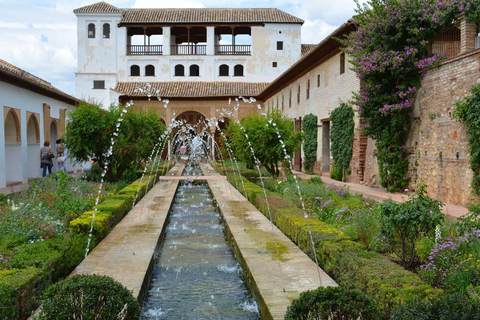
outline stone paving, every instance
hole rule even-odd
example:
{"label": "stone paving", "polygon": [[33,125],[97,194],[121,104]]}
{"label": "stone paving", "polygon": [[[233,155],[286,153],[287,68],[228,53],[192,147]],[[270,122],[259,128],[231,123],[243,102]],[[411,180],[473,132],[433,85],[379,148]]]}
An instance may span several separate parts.
{"label": "stone paving", "polygon": [[[399,203],[408,200],[408,196],[406,194],[396,193],[389,193],[386,189],[382,188],[375,188],[362,185],[354,183],[338,181],[325,176],[320,176],[321,180],[327,185],[331,185],[342,186],[346,185],[351,193],[356,194],[360,194],[366,197],[369,197],[377,201],[383,201],[389,199]],[[462,206],[451,204],[446,203],[442,210],[442,211],[446,216],[449,220],[454,221],[458,218],[468,213],[468,209]],[[310,175],[300,172],[295,171],[294,173],[301,179],[308,179],[313,177],[320,177],[316,175]]]}
{"label": "stone paving", "polygon": [[[133,291],[134,296],[140,301],[142,300],[148,283],[146,279],[153,265],[153,255],[158,243],[174,196],[179,182],[178,180],[162,180],[157,183],[104,239],[97,245],[83,262],[76,268],[72,274],[93,274],[106,275],[112,277]],[[177,164],[170,170],[169,174],[181,175],[184,165]]]}
{"label": "stone paving", "polygon": [[[219,180],[209,179],[208,183],[226,223],[226,227],[235,249],[253,285],[254,294],[257,298],[264,319],[283,319],[288,307],[294,299],[298,298],[301,292],[308,290],[313,290],[321,286],[336,286],[337,284],[288,238],[277,228],[240,193],[227,180]],[[202,170],[206,176],[219,176],[210,165],[201,164]]]}

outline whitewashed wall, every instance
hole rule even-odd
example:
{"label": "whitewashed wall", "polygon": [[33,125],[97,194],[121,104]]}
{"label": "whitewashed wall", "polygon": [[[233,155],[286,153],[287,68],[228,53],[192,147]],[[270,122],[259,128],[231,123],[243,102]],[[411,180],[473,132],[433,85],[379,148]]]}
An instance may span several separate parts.
{"label": "whitewashed wall", "polygon": [[[26,182],[31,178],[40,177],[42,173],[40,167],[40,160],[39,151],[45,140],[44,134],[43,111],[43,103],[50,105],[50,117],[59,119],[60,113],[60,109],[67,109],[71,110],[73,107],[65,103],[4,82],[0,82],[0,117],[1,121],[0,128],[0,188],[7,186],[7,182]],[[5,142],[5,122],[4,107],[6,107],[20,110],[20,121],[21,143]],[[39,126],[40,142],[36,143],[28,142],[27,131],[27,112],[35,113],[39,115]],[[76,170],[81,169],[81,166],[72,167],[74,166],[67,166],[67,170]]]}

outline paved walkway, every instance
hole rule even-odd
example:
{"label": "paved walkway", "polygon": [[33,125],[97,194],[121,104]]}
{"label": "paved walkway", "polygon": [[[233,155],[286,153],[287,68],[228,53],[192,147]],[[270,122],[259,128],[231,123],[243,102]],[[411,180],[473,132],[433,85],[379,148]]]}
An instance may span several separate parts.
{"label": "paved walkway", "polygon": [[[207,179],[208,183],[217,203],[226,224],[227,231],[237,252],[237,256],[241,257],[244,268],[250,281],[253,285],[253,290],[262,311],[263,319],[283,319],[288,307],[294,299],[298,298],[301,292],[308,290],[313,290],[321,286],[336,286],[337,284],[302,251],[226,180]],[[201,164],[202,170],[206,176],[219,176],[212,167],[206,164]]]}
{"label": "paved walkway", "polygon": [[[389,193],[386,189],[382,188],[375,188],[362,185],[354,183],[343,182],[329,178],[330,177],[321,176],[322,181],[327,185],[331,185],[342,186],[346,185],[352,194],[360,194],[366,197],[369,197],[373,199],[381,202],[385,200],[390,199],[396,202],[403,202],[409,199],[406,194],[396,193]],[[451,204],[445,204],[441,211],[446,215],[449,220],[454,221],[459,217],[463,216],[468,212],[467,208],[462,206]],[[309,175],[302,172],[294,171],[297,176],[302,179],[308,179],[314,177],[320,177],[315,175]]]}
{"label": "paved walkway", "polygon": [[[174,196],[179,182],[177,179],[167,181],[159,181],[103,240],[95,247],[84,261],[71,274],[93,274],[106,275],[112,277],[131,290],[136,298],[141,301],[147,289],[149,272],[152,266],[154,252],[159,240]],[[168,172],[177,175],[181,175],[184,165],[177,164]]]}

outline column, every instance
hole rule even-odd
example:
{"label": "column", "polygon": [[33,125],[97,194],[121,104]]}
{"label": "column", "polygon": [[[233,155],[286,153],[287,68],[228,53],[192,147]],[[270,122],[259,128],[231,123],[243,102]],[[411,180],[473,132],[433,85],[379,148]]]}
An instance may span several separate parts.
{"label": "column", "polygon": [[207,55],[215,55],[215,27],[207,27],[207,46],[206,51]]}
{"label": "column", "polygon": [[3,121],[2,124],[2,130],[0,130],[0,188],[2,188],[6,187],[6,162],[5,141],[5,131],[3,125],[4,127],[5,122],[4,111],[5,107],[0,107],[0,120]]}
{"label": "column", "polygon": [[467,22],[467,21],[463,14],[461,17],[461,23],[460,27],[461,31],[460,43],[461,41],[460,48],[460,54],[465,53],[471,51],[475,49],[476,27],[476,23],[474,22]]}
{"label": "column", "polygon": [[171,28],[169,27],[164,27],[162,28],[163,38],[163,48],[162,46],[163,51],[163,55],[170,55],[171,53]]}

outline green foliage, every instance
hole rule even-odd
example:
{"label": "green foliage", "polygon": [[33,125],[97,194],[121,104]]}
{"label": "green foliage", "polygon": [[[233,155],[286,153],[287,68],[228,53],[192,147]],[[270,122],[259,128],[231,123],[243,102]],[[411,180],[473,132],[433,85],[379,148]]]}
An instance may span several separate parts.
{"label": "green foliage", "polygon": [[337,172],[340,172],[340,180],[345,182],[345,172],[348,170],[353,151],[354,129],[354,112],[352,107],[345,103],[341,103],[339,107],[335,108],[331,113],[331,118],[332,126],[330,135],[331,145],[331,150],[334,162],[333,165],[336,173],[331,177],[337,180],[338,176]]}
{"label": "green foliage", "polygon": [[414,263],[416,256],[416,242],[422,236],[426,236],[434,231],[436,227],[443,221],[444,216],[440,209],[443,205],[440,201],[430,198],[427,194],[426,189],[426,185],[421,184],[417,187],[417,191],[409,196],[409,200],[402,203],[396,203],[390,200],[386,201],[381,204],[382,220],[382,233],[391,239],[397,254],[400,258],[403,266],[409,266]]}
{"label": "green foliage", "polygon": [[42,310],[38,319],[43,320],[97,319],[101,320],[120,319],[130,320],[137,319],[140,314],[140,306],[130,291],[118,282],[107,276],[94,275],[75,275],[52,286],[42,294]]}
{"label": "green foliage", "polygon": [[455,104],[456,108],[453,114],[453,116],[465,124],[467,128],[468,143],[470,156],[470,167],[474,173],[474,177],[472,183],[473,190],[476,194],[480,194],[480,83],[471,87],[471,95],[466,97]]}
{"label": "green foliage", "polygon": [[377,313],[375,308],[369,298],[360,292],[355,290],[351,290],[345,287],[320,287],[313,291],[308,291],[301,293],[300,297],[289,306],[285,318],[287,320],[331,319],[352,320],[372,320],[376,318]]}
{"label": "green foliage", "polygon": [[459,295],[444,295],[430,300],[418,301],[409,301],[398,308],[390,320],[480,320],[480,305],[470,302],[465,296]]}
{"label": "green foliage", "polygon": [[302,120],[302,129],[304,133],[304,139],[303,150],[305,158],[304,159],[304,165],[307,171],[313,171],[313,166],[317,158],[317,123],[318,117],[312,114],[307,114]]}
{"label": "green foliage", "polygon": [[470,232],[474,232],[476,230],[480,230],[480,202],[478,201],[476,202],[472,202],[468,204],[468,212],[466,215],[462,216],[457,219],[457,226],[462,233]]}
{"label": "green foliage", "polygon": [[[370,295],[379,309],[379,314],[386,316],[381,319],[387,319],[392,309],[401,303],[413,299],[423,299],[437,295],[442,290],[435,290],[416,275],[377,253],[367,251],[362,244],[351,241],[347,235],[341,230],[314,217],[313,212],[309,210],[310,216],[309,223],[318,258],[319,264],[338,284],[363,291]],[[285,195],[296,194],[296,190],[290,188],[290,182],[288,177],[282,184],[286,184],[282,194],[274,194],[270,191],[267,192],[268,200],[273,218],[277,227],[313,259],[309,230],[303,211],[297,203],[293,204],[286,201],[293,200]],[[360,198],[348,195],[343,188],[335,188],[328,186],[322,191],[316,187],[323,185],[317,181],[302,183],[300,187],[307,203],[307,211],[309,205],[308,198],[312,197],[316,201],[315,197],[333,197],[331,205],[338,213],[345,205],[346,198],[350,210],[355,211],[362,207]],[[262,188],[255,184],[243,178],[247,192],[247,197],[264,215],[268,216],[266,203]],[[348,210],[340,213],[342,217],[337,220],[335,214],[329,215],[331,219],[348,222]],[[235,184],[233,173],[228,173],[227,177],[231,184]],[[370,203],[366,207],[374,205]]]}
{"label": "green foliage", "polygon": [[[82,103],[70,114],[71,120],[66,129],[65,142],[71,156],[80,161],[87,161],[94,157],[102,169],[106,161],[110,161],[108,166],[107,177],[108,181],[117,181],[123,176],[125,171],[136,169],[136,165],[147,159],[158,139],[166,128],[156,113],[128,110],[120,127],[119,135],[115,139],[111,157],[108,156],[108,150],[111,144],[111,138],[116,128],[117,122],[121,115],[121,109],[113,106],[108,110],[104,110],[98,105]],[[93,178],[95,173],[88,174]],[[130,179],[131,173],[125,177]]]}
{"label": "green foliage", "polygon": [[255,113],[243,119],[240,124],[236,122],[231,122],[227,128],[227,136],[230,140],[230,145],[240,161],[250,164],[254,163],[252,152],[250,148],[250,144],[257,158],[262,166],[273,176],[278,176],[279,172],[278,165],[285,159],[283,148],[277,133],[278,131],[284,143],[287,154],[291,156],[295,150],[299,149],[301,142],[301,133],[294,131],[293,122],[287,118],[279,111],[272,110],[265,117]]}

